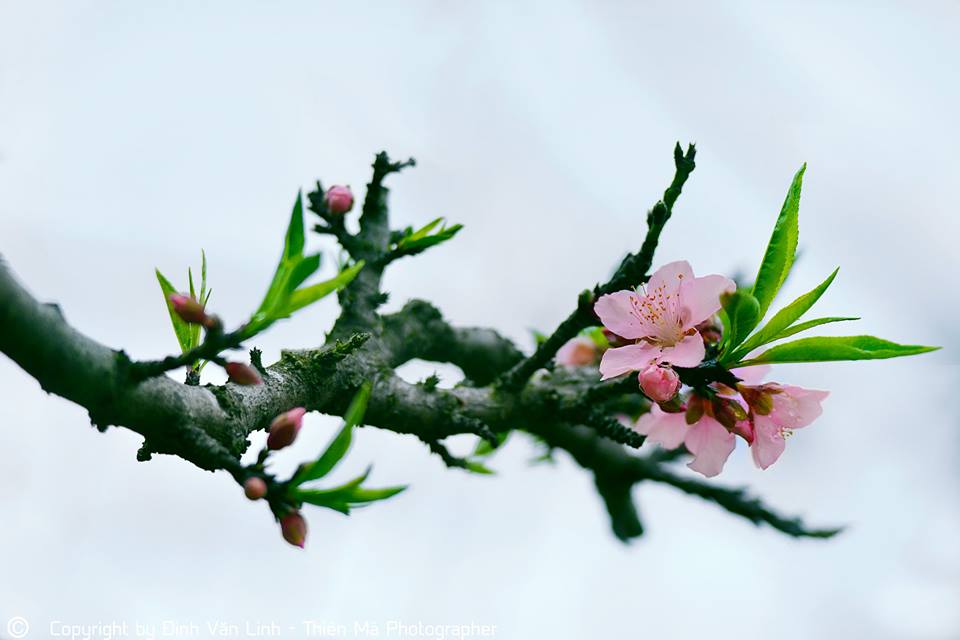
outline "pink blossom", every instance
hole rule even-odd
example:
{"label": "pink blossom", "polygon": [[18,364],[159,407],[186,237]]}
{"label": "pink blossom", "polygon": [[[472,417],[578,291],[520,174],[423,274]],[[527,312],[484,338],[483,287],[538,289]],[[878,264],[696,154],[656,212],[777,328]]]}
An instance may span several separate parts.
{"label": "pink blossom", "polygon": [[695,457],[687,466],[709,478],[720,473],[727,459],[735,447],[735,436],[714,418],[705,413],[692,425],[687,425],[685,413],[665,413],[659,406],[653,405],[649,413],[642,415],[634,427],[640,433],[646,435],[648,440],[659,444],[667,449],[674,449],[684,444]]}
{"label": "pink blossom", "polygon": [[808,426],[822,413],[821,403],[830,393],[826,391],[814,390],[793,386],[770,383],[753,389],[758,390],[756,396],[752,396],[751,390],[743,389],[754,408],[753,421],[755,437],[751,445],[751,451],[754,462],[760,469],[766,469],[774,463],[784,451],[787,437],[792,436],[792,430]]}
{"label": "pink blossom", "polygon": [[681,383],[678,375],[670,366],[652,365],[642,371],[639,375],[639,385],[645,395],[655,402],[667,402],[673,398],[680,389]]}
{"label": "pink blossom", "polygon": [[328,211],[333,214],[340,215],[344,214],[352,209],[354,202],[354,197],[349,186],[336,185],[329,188],[324,195],[324,200]]}
{"label": "pink blossom", "polygon": [[595,311],[607,329],[629,340],[634,340],[635,344],[609,349],[604,353],[600,366],[602,378],[607,379],[632,371],[641,371],[652,365],[664,362],[681,367],[694,367],[705,357],[705,345],[695,326],[714,315],[721,308],[720,297],[722,293],[735,290],[734,282],[720,274],[696,278],[686,260],[665,264],[652,275],[645,290],[641,292],[625,290],[599,297],[595,305]]}
{"label": "pink blossom", "polygon": [[563,366],[572,367],[593,364],[597,354],[597,348],[595,342],[591,339],[585,336],[578,336],[569,340],[557,351],[556,358],[556,362]]}
{"label": "pink blossom", "polygon": [[269,434],[267,442],[267,447],[272,450],[276,450],[284,448],[288,446],[294,442],[302,425],[302,419],[306,412],[305,407],[297,407],[281,414],[274,418],[269,428]]}

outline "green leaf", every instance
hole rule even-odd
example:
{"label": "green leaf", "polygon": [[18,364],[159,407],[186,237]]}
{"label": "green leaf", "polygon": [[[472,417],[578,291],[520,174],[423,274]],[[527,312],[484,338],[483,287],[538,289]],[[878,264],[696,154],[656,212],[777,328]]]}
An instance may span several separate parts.
{"label": "green leaf", "polygon": [[311,504],[331,508],[349,514],[350,508],[389,498],[405,490],[407,486],[399,486],[376,489],[365,488],[361,486],[370,474],[372,467],[368,467],[362,475],[340,486],[329,489],[296,489],[293,493],[294,499]]}
{"label": "green leaf", "polygon": [[163,294],[165,303],[173,326],[174,331],[182,352],[188,351],[191,347],[191,325],[187,323],[176,314],[170,301],[169,296],[178,292],[169,281],[158,269],[155,269],[156,276]]}
{"label": "green leaf", "polygon": [[286,317],[298,310],[309,305],[346,286],[352,281],[364,266],[363,260],[343,270],[336,276],[327,280],[292,292],[283,308],[277,312],[278,317]]}
{"label": "green leaf", "polygon": [[319,458],[312,463],[301,467],[291,480],[292,485],[297,485],[321,478],[327,475],[346,454],[350,446],[352,438],[352,429],[362,421],[372,388],[371,382],[365,382],[354,397],[344,416],[344,423],[341,429]]}
{"label": "green leaf", "polygon": [[406,233],[396,244],[396,250],[408,255],[421,252],[430,247],[446,241],[452,238],[462,229],[462,225],[456,224],[449,227],[443,226],[434,234],[430,235],[433,230],[445,220],[441,218],[437,218],[418,230]]}
{"label": "green leaf", "polygon": [[304,248],[305,240],[302,199],[302,192],[298,192],[297,198],[293,209],[285,240],[284,259],[289,261],[302,254]]}
{"label": "green leaf", "polygon": [[605,350],[609,347],[609,341],[604,333],[603,328],[598,326],[593,326],[581,330],[580,335],[588,338],[592,340],[598,349]]}
{"label": "green leaf", "polygon": [[290,261],[289,275],[284,284],[285,293],[290,294],[301,284],[314,273],[319,269],[321,261],[321,254],[314,254],[306,257],[302,257],[298,256]]}
{"label": "green leaf", "polygon": [[936,350],[940,347],[912,345],[902,345],[871,336],[850,336],[848,337],[816,337],[806,338],[775,346],[756,357],[739,364],[738,366],[746,366],[771,363],[792,363],[883,359],[920,354]]}
{"label": "green leaf", "polygon": [[389,487],[375,489],[365,488],[359,487],[353,490],[349,497],[350,504],[367,503],[377,501],[384,500],[394,496],[402,492],[408,488],[407,484],[399,486]]}
{"label": "green leaf", "polygon": [[859,317],[825,317],[796,324],[779,333],[774,339],[779,340],[796,334],[809,329],[826,324],[837,322],[861,320]]}
{"label": "green leaf", "polygon": [[759,330],[752,336],[735,352],[728,357],[721,360],[734,362],[745,356],[758,347],[778,339],[778,335],[796,321],[814,305],[834,280],[839,268],[831,273],[824,281],[811,291],[802,295],[777,313]]}
{"label": "green leaf", "polygon": [[743,290],[739,290],[722,296],[723,308],[726,315],[725,319],[728,323],[725,327],[724,350],[732,350],[743,341],[755,327],[760,319],[760,310],[758,300],[750,293]]}
{"label": "green leaf", "polygon": [[478,461],[468,459],[464,461],[464,469],[470,472],[483,475],[495,475],[495,472]]}
{"label": "green leaf", "polygon": [[485,457],[491,455],[496,451],[500,449],[510,436],[510,431],[501,432],[495,433],[497,444],[496,446],[492,445],[489,441],[484,438],[480,438],[472,454],[475,457]]}
{"label": "green leaf", "polygon": [[752,293],[759,303],[760,318],[763,317],[788,275],[795,256],[799,233],[798,217],[803,175],[806,168],[805,163],[794,177],[776,223],[754,285]]}

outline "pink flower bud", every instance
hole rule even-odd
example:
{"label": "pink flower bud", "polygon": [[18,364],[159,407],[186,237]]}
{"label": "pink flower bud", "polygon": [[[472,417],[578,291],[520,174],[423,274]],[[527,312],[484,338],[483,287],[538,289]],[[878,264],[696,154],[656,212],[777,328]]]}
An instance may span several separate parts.
{"label": "pink flower bud", "polygon": [[175,313],[186,322],[193,324],[206,324],[208,317],[202,305],[192,297],[176,293],[169,295],[169,300]]}
{"label": "pink flower bud", "polygon": [[283,538],[292,545],[304,548],[307,531],[307,525],[305,520],[298,511],[291,511],[280,520]]}
{"label": "pink flower bud", "polygon": [[302,419],[307,410],[302,407],[297,407],[279,415],[271,422],[267,443],[268,449],[275,450],[285,448],[294,442],[302,425]]}
{"label": "pink flower bud", "polygon": [[247,498],[254,501],[261,499],[266,496],[268,489],[266,482],[261,477],[250,477],[243,483],[244,491]]}
{"label": "pink flower bud", "polygon": [[329,212],[336,215],[341,215],[346,213],[352,209],[354,202],[354,197],[349,186],[336,185],[329,188],[324,195],[324,201]]}
{"label": "pink flower bud", "polygon": [[262,380],[258,372],[250,366],[236,362],[227,362],[224,366],[230,380],[236,384],[241,385],[252,385],[261,384]]}
{"label": "pink flower bud", "polygon": [[593,364],[596,358],[597,349],[594,341],[587,337],[583,336],[579,336],[571,339],[558,350],[556,356],[556,362],[563,366],[572,367]]}
{"label": "pink flower bud", "polygon": [[680,388],[680,379],[676,372],[670,367],[652,365],[643,370],[639,375],[639,384],[645,395],[655,402],[667,402],[675,396]]}

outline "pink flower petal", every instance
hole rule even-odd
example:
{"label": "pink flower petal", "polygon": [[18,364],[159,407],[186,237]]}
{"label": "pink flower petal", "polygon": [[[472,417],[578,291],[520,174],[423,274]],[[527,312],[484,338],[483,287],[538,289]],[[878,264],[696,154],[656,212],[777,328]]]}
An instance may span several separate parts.
{"label": "pink flower petal", "polygon": [[678,343],[671,347],[663,347],[658,361],[666,362],[679,367],[694,367],[704,360],[705,354],[705,347],[701,336],[696,331],[693,335],[686,336]]}
{"label": "pink flower petal", "polygon": [[685,309],[684,320],[684,329],[693,326],[709,318],[721,308],[720,297],[722,293],[735,291],[736,287],[735,283],[730,279],[720,275],[710,275],[704,277],[685,279],[680,289],[680,298]]}
{"label": "pink flower petal", "polygon": [[782,392],[771,394],[773,408],[769,416],[778,426],[793,429],[801,428],[807,426],[822,414],[821,402],[830,394],[826,391],[806,389],[800,387],[787,385],[782,387]]}
{"label": "pink flower petal", "polygon": [[686,446],[695,457],[687,466],[707,477],[713,477],[720,473],[727,459],[735,447],[735,437],[714,419],[708,416],[703,416],[698,422],[688,428],[684,441]]}
{"label": "pink flower petal", "polygon": [[594,310],[606,328],[621,337],[633,340],[643,337],[649,333],[649,329],[634,312],[634,305],[639,304],[640,298],[634,291],[625,290],[601,296],[594,305]]}
{"label": "pink flower petal", "polygon": [[660,352],[659,348],[642,341],[641,343],[606,350],[603,354],[599,368],[603,380],[618,376],[631,371],[638,371],[644,369],[656,360]]}
{"label": "pink flower petal", "polygon": [[581,336],[576,336],[563,345],[557,352],[555,359],[558,364],[569,367],[581,366],[591,364],[594,362],[597,350],[594,341],[587,337]]}
{"label": "pink flower petal", "polygon": [[785,440],[780,432],[780,428],[767,416],[756,415],[754,419],[754,440],[751,446],[751,453],[756,466],[764,470],[776,462],[785,449]]}
{"label": "pink flower petal", "polygon": [[653,405],[650,412],[640,417],[635,427],[636,431],[647,436],[648,441],[660,444],[664,449],[675,449],[683,443],[688,427],[685,421],[685,413],[668,413],[661,410],[658,405]]}
{"label": "pink flower petal", "polygon": [[691,267],[687,261],[676,261],[661,266],[651,277],[647,284],[647,291],[652,294],[662,287],[662,292],[665,296],[669,294],[672,298],[679,294],[682,283],[686,281],[690,281],[694,280],[694,275]]}

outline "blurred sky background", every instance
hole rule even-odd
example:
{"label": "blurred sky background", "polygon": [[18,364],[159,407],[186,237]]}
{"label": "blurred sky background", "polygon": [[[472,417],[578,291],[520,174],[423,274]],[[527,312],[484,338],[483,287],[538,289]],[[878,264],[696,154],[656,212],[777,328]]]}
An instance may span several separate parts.
{"label": "blurred sky background", "polygon": [[[30,619],[34,638],[48,635],[48,622],[277,622],[299,628],[304,620],[497,624],[499,638],[785,638],[951,639],[960,637],[960,421],[957,417],[958,222],[956,217],[960,98],[957,3],[395,2],[0,2],[0,252],[34,295],[60,304],[69,322],[95,339],[146,359],[177,349],[152,270],[158,266],[178,283],[206,249],[215,311],[233,325],[256,305],[273,272],[293,197],[317,178],[363,189],[375,151],[417,157],[417,168],[389,178],[395,227],[443,216],[466,225],[457,240],[390,268],[385,283],[394,310],[412,296],[432,300],[457,324],[494,326],[529,349],[529,328],[549,331],[569,312],[579,291],[602,278],[644,235],[644,214],[671,178],[674,141],[698,143],[697,167],[664,235],[657,263],[689,258],[698,274],[755,270],[793,172],[808,161],[801,212],[801,257],[783,297],[790,300],[842,267],[816,315],[862,315],[857,332],[947,348],[915,359],[780,367],[777,380],[832,390],[822,418],[789,442],[787,454],[768,472],[757,471],[741,442],[719,482],[750,485],[770,503],[815,525],[849,525],[833,542],[795,541],[660,485],[636,489],[649,534],[628,547],[615,541],[590,477],[562,455],[557,466],[527,466],[534,450],[519,437],[495,459],[492,479],[450,471],[413,438],[364,428],[337,478],[351,477],[374,461],[373,485],[412,484],[407,494],[349,517],[312,509],[307,551],[286,546],[263,504],[251,504],[226,474],[211,475],[171,457],[136,463],[140,437],[119,428],[97,434],[81,408],[46,394],[10,360],[0,357],[0,518],[0,637],[10,616]],[[271,362],[283,347],[316,347],[337,314],[336,302],[328,299],[256,340]],[[320,450],[339,422],[311,414],[300,441],[281,458],[288,468]],[[403,373],[415,380],[436,369],[452,385],[454,368],[413,363]],[[312,246],[329,249],[324,273],[333,271],[333,245],[315,237]]]}

